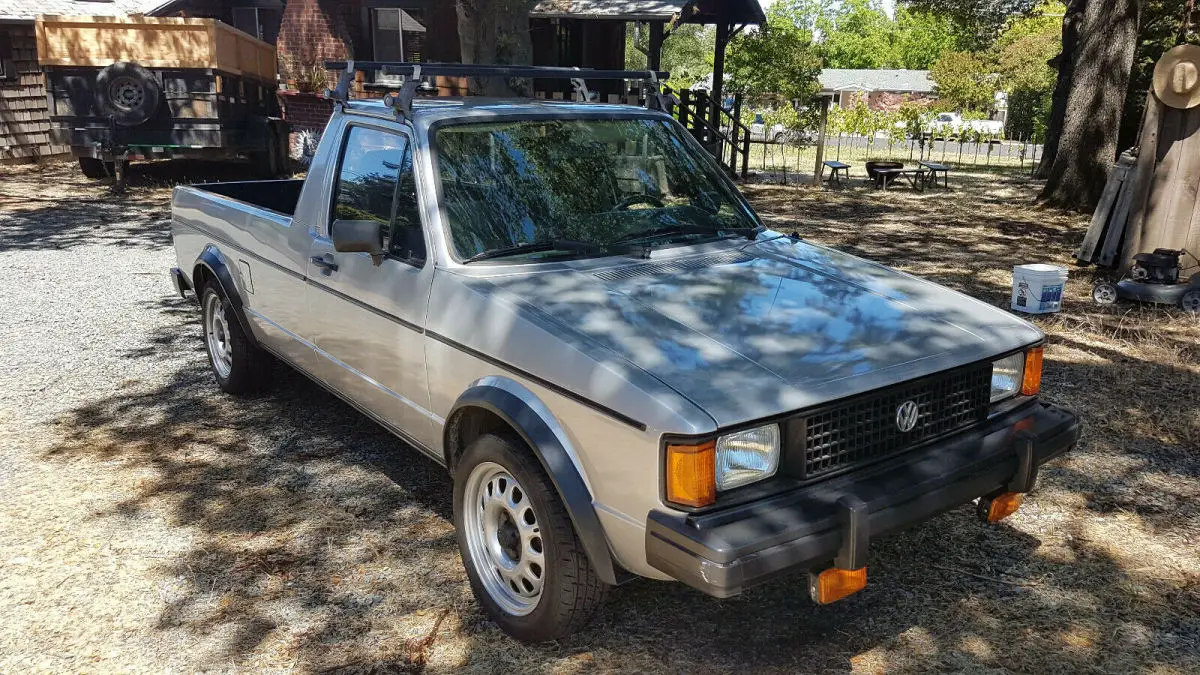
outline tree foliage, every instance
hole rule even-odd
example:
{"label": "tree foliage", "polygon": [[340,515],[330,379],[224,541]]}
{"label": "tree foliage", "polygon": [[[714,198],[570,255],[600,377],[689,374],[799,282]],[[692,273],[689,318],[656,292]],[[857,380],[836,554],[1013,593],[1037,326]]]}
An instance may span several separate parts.
{"label": "tree foliage", "polygon": [[939,97],[945,102],[955,107],[966,110],[988,110],[993,104],[998,82],[988,61],[973,53],[954,51],[945,53],[931,69],[930,76],[936,83]]}
{"label": "tree foliage", "polygon": [[1005,25],[1012,17],[1029,13],[1039,4],[1041,0],[907,0],[907,5],[912,8],[927,11],[951,20],[957,26],[957,32],[968,42],[961,46],[972,51],[982,51],[990,48]]}
{"label": "tree foliage", "polygon": [[1017,17],[1010,21],[992,49],[996,71],[1000,77],[1000,84],[1008,96],[1008,128],[1010,134],[1044,138],[1047,130],[1053,90],[1058,72],[1048,64],[1061,49],[1061,27],[1065,6],[1054,0],[1044,3],[1027,16]]}
{"label": "tree foliage", "polygon": [[820,90],[817,79],[822,67],[821,59],[814,47],[812,32],[794,19],[786,7],[774,8],[768,14],[768,22],[758,30],[738,36],[730,45],[726,63],[731,88],[744,94],[754,101],[764,102],[771,98],[781,102],[801,101],[806,102]]}

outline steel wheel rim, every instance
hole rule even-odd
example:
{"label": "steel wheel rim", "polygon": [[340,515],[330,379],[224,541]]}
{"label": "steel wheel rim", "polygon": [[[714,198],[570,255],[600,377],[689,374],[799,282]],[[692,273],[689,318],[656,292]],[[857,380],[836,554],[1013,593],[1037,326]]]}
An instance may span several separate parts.
{"label": "steel wheel rim", "polygon": [[142,105],[146,95],[144,87],[134,79],[129,77],[118,77],[109,86],[110,99],[115,106],[127,111],[135,110]]}
{"label": "steel wheel rim", "polygon": [[484,462],[474,468],[468,478],[462,505],[468,553],[485,591],[506,613],[518,616],[527,615],[537,607],[544,587],[545,571],[544,542],[540,533],[540,524],[528,494],[505,468],[493,462]]}
{"label": "steel wheel rim", "polygon": [[207,296],[204,314],[206,341],[212,364],[218,375],[223,379],[228,378],[232,370],[232,363],[233,357],[229,326],[226,317],[223,300],[215,293],[211,293]]}

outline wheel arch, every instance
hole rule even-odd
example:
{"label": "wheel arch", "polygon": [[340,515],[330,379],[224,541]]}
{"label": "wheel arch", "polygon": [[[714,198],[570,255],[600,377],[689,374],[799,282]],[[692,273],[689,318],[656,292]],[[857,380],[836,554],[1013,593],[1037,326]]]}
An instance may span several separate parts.
{"label": "wheel arch", "polygon": [[443,436],[443,449],[446,466],[453,471],[460,455],[474,438],[482,434],[509,431],[517,434],[533,452],[561,498],[584,549],[599,578],[606,583],[615,585],[629,576],[614,563],[601,523],[592,504],[592,495],[569,440],[553,415],[534,393],[509,378],[491,376],[478,380],[459,396],[446,420]]}
{"label": "wheel arch", "polygon": [[250,343],[256,348],[260,347],[257,337],[244,312],[243,302],[224,255],[214,245],[210,244],[201,252],[193,268],[192,283],[198,303],[202,301],[203,287],[211,280],[215,280],[218,290],[231,305],[240,327]]}

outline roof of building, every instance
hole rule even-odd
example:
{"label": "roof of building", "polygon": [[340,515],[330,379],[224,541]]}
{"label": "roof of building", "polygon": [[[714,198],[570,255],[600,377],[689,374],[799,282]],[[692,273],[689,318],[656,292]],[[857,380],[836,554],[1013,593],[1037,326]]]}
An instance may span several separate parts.
{"label": "roof of building", "polygon": [[531,12],[531,16],[542,18],[582,18],[636,20],[669,20],[679,13],[684,23],[709,23],[718,12],[726,14],[730,20],[739,23],[760,23],[766,20],[758,0],[539,0]]}
{"label": "roof of building", "polygon": [[147,11],[162,2],[162,0],[0,0],[0,21],[9,22],[31,22],[41,15],[70,16],[123,16]]}
{"label": "roof of building", "polygon": [[823,91],[885,91],[931,93],[935,91],[936,85],[929,77],[929,71],[925,70],[848,69],[824,69],[819,76],[819,82]]}

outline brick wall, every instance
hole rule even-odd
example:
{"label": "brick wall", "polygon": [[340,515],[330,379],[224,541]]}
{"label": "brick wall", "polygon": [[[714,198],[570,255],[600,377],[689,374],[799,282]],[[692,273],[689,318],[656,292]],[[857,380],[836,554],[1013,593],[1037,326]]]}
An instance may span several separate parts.
{"label": "brick wall", "polygon": [[868,104],[871,109],[893,112],[899,110],[904,103],[911,101],[926,105],[934,100],[932,96],[920,93],[908,93],[876,91],[871,93],[868,98]]}
{"label": "brick wall", "polygon": [[[280,71],[286,80],[294,82],[299,78],[304,79],[304,69],[320,68],[323,61],[354,58],[354,43],[348,28],[346,18],[351,12],[350,3],[333,0],[289,0],[283,13],[277,45]],[[332,86],[333,82],[327,80],[327,86]]]}
{"label": "brick wall", "polygon": [[43,76],[37,62],[35,36],[33,24],[0,24],[0,48],[9,48],[12,54],[0,54],[0,59],[8,59],[5,64],[14,66],[15,74],[0,80],[0,163],[29,161],[69,153],[69,146],[51,144],[49,131],[50,127]]}
{"label": "brick wall", "polygon": [[316,131],[322,131],[331,115],[333,108],[333,101],[318,95],[293,91],[279,91],[283,116],[293,131],[305,130]]}

